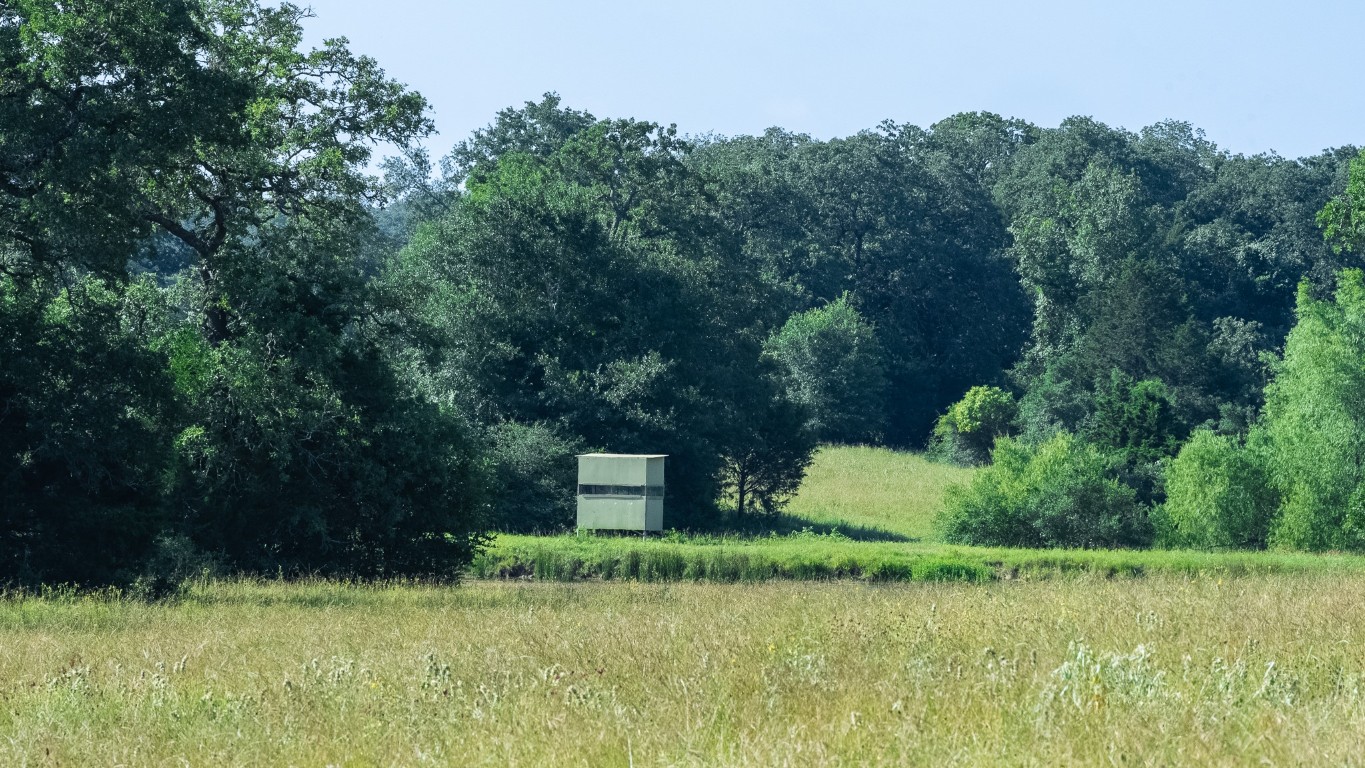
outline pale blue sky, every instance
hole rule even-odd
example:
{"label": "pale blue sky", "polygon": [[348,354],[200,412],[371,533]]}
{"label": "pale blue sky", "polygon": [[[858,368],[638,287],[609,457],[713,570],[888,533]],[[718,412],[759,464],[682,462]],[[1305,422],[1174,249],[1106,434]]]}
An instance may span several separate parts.
{"label": "pale blue sky", "polygon": [[344,34],[355,51],[376,57],[391,76],[421,91],[431,103],[440,134],[429,142],[438,157],[501,109],[558,90],[567,105],[604,117],[630,117],[677,124],[683,133],[756,133],[773,124],[825,138],[852,133],[887,119],[925,126],[958,111],[987,110],[1053,127],[1066,115],[1083,114],[1133,130],[1168,117],[1191,121],[1222,147],[1246,154],[1272,150],[1293,158],[1343,144],[1365,144],[1365,0],[1088,2],[1077,0],[1046,2],[801,2],[694,0],[688,3],[392,0],[314,0],[307,28],[311,41]]}

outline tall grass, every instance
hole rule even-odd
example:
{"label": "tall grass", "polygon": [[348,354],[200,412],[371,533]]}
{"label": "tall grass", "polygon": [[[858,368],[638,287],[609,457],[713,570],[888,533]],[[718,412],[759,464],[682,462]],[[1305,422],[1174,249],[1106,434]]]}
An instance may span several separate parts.
{"label": "tall grass", "polygon": [[482,579],[601,580],[750,582],[771,580],[966,581],[1055,578],[1080,574],[1127,578],[1157,574],[1195,576],[1324,572],[1365,573],[1365,557],[1282,552],[1230,552],[1107,550],[1019,549],[855,541],[838,536],[806,533],[788,536],[749,538],[684,537],[671,539],[601,536],[542,537],[502,535],[474,562],[469,575]]}
{"label": "tall grass", "polygon": [[154,604],[75,596],[0,599],[0,765],[593,765],[1359,765],[1365,752],[1364,574],[1312,573],[1231,578],[1068,579],[976,585],[777,582],[745,585],[608,583],[580,584],[477,582],[459,588],[234,582],[199,585],[179,602]]}

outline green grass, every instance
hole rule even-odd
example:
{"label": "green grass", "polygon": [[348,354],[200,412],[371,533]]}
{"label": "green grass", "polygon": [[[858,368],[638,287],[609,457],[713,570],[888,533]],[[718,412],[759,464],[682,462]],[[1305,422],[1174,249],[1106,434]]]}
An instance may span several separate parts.
{"label": "green grass", "polygon": [[931,462],[917,454],[892,451],[884,448],[829,446],[818,451],[800,491],[787,507],[789,516],[825,526],[874,529],[916,540],[933,538],[933,519],[940,507],[944,492],[950,484],[969,482],[974,470]]}
{"label": "green grass", "polygon": [[980,581],[1045,578],[1083,574],[1110,577],[1134,577],[1156,574],[1196,576],[1365,571],[1365,557],[1283,552],[1228,552],[1105,550],[1039,550],[956,546],[933,543],[864,542],[823,535],[799,534],[761,538],[689,538],[674,540],[597,536],[542,537],[502,535],[475,561],[470,574],[476,578],[528,579],[574,581],[583,579],[632,580],[652,582],[685,581],[750,582],[773,580],[856,579],[873,582],[900,581]]}
{"label": "green grass", "polygon": [[821,450],[786,516],[769,524],[788,534],[656,537],[568,535],[549,537],[500,535],[474,563],[470,575],[483,579],[604,580],[753,582],[770,580],[981,581],[1091,574],[1109,577],[1134,577],[1152,574],[1221,576],[1316,572],[1365,572],[1365,558],[1351,555],[1321,555],[1285,552],[1224,552],[1104,550],[1039,550],[954,546],[933,540],[933,521],[948,485],[969,480],[973,471],[933,463],[917,455],[865,447],[827,447]]}
{"label": "green grass", "polygon": [[0,594],[0,765],[697,765],[1365,765],[1365,636],[1365,558],[1339,555],[993,549],[951,546],[930,539],[943,486],[967,472],[872,448],[824,449],[782,529],[811,527],[795,534],[752,536],[500,536],[472,567],[475,579],[457,588],[395,583],[209,581],[161,604],[119,599],[115,593]]}

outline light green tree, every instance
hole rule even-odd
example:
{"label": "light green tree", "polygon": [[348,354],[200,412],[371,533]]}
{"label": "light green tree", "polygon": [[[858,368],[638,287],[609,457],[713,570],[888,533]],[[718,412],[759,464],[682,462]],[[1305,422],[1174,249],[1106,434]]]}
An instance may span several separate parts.
{"label": "light green tree", "polygon": [[881,436],[885,418],[886,381],[883,370],[882,351],[872,327],[861,316],[846,293],[830,304],[793,315],[767,342],[766,351],[777,361],[788,398],[806,409],[809,429],[822,441],[844,443],[874,442]]}
{"label": "light green tree", "polygon": [[936,424],[930,451],[936,458],[966,465],[976,465],[989,461],[990,453],[996,439],[1009,434],[1013,428],[1013,422],[1018,413],[1018,406],[1012,394],[997,387],[976,385],[942,415]]}
{"label": "light green tree", "polygon": [[1365,550],[1365,275],[1359,270],[1346,270],[1340,275],[1335,300],[1314,299],[1307,284],[1299,289],[1298,321],[1286,340],[1284,357],[1267,392],[1262,421],[1253,431],[1252,440],[1266,446],[1271,476],[1284,501],[1281,514],[1272,532],[1273,544],[1312,550],[1340,549]]}
{"label": "light green tree", "polygon": [[1318,224],[1323,227],[1325,236],[1337,253],[1365,250],[1365,149],[1350,163],[1348,184],[1345,190],[1326,204],[1317,217]]}

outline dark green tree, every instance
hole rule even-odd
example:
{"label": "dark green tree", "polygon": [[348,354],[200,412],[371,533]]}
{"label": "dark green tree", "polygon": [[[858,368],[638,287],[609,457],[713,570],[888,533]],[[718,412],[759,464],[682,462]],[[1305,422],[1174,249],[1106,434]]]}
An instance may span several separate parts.
{"label": "dark green tree", "polygon": [[746,279],[746,270],[702,183],[682,160],[689,149],[672,128],[631,121],[601,121],[580,131],[547,157],[515,152],[498,157],[495,170],[478,172],[452,213],[422,229],[386,277],[430,342],[412,347],[412,370],[433,399],[449,403],[482,424],[544,423],[594,449],[669,454],[669,524],[701,524],[715,509],[725,458],[743,450],[748,435],[773,435],[771,374],[761,366],[763,286]]}
{"label": "dark green tree", "polygon": [[[308,12],[288,4],[266,8],[250,0],[179,0],[161,3],[59,3],[25,0],[0,9],[5,77],[0,92],[0,224],[5,271],[18,281],[100,274],[117,286],[150,243],[184,261],[169,323],[148,332],[147,345],[170,358],[181,419],[157,444],[176,452],[170,501],[175,527],[239,568],[372,574],[407,573],[453,575],[478,542],[480,480],[457,419],[408,393],[387,359],[387,329],[376,322],[376,297],[363,277],[361,254],[371,220],[363,204],[381,191],[365,171],[376,142],[406,146],[430,130],[422,98],[385,77],[373,60],[351,54],[342,39],[304,53],[300,23]],[[104,400],[109,408],[153,408],[128,394],[124,401]]]}

